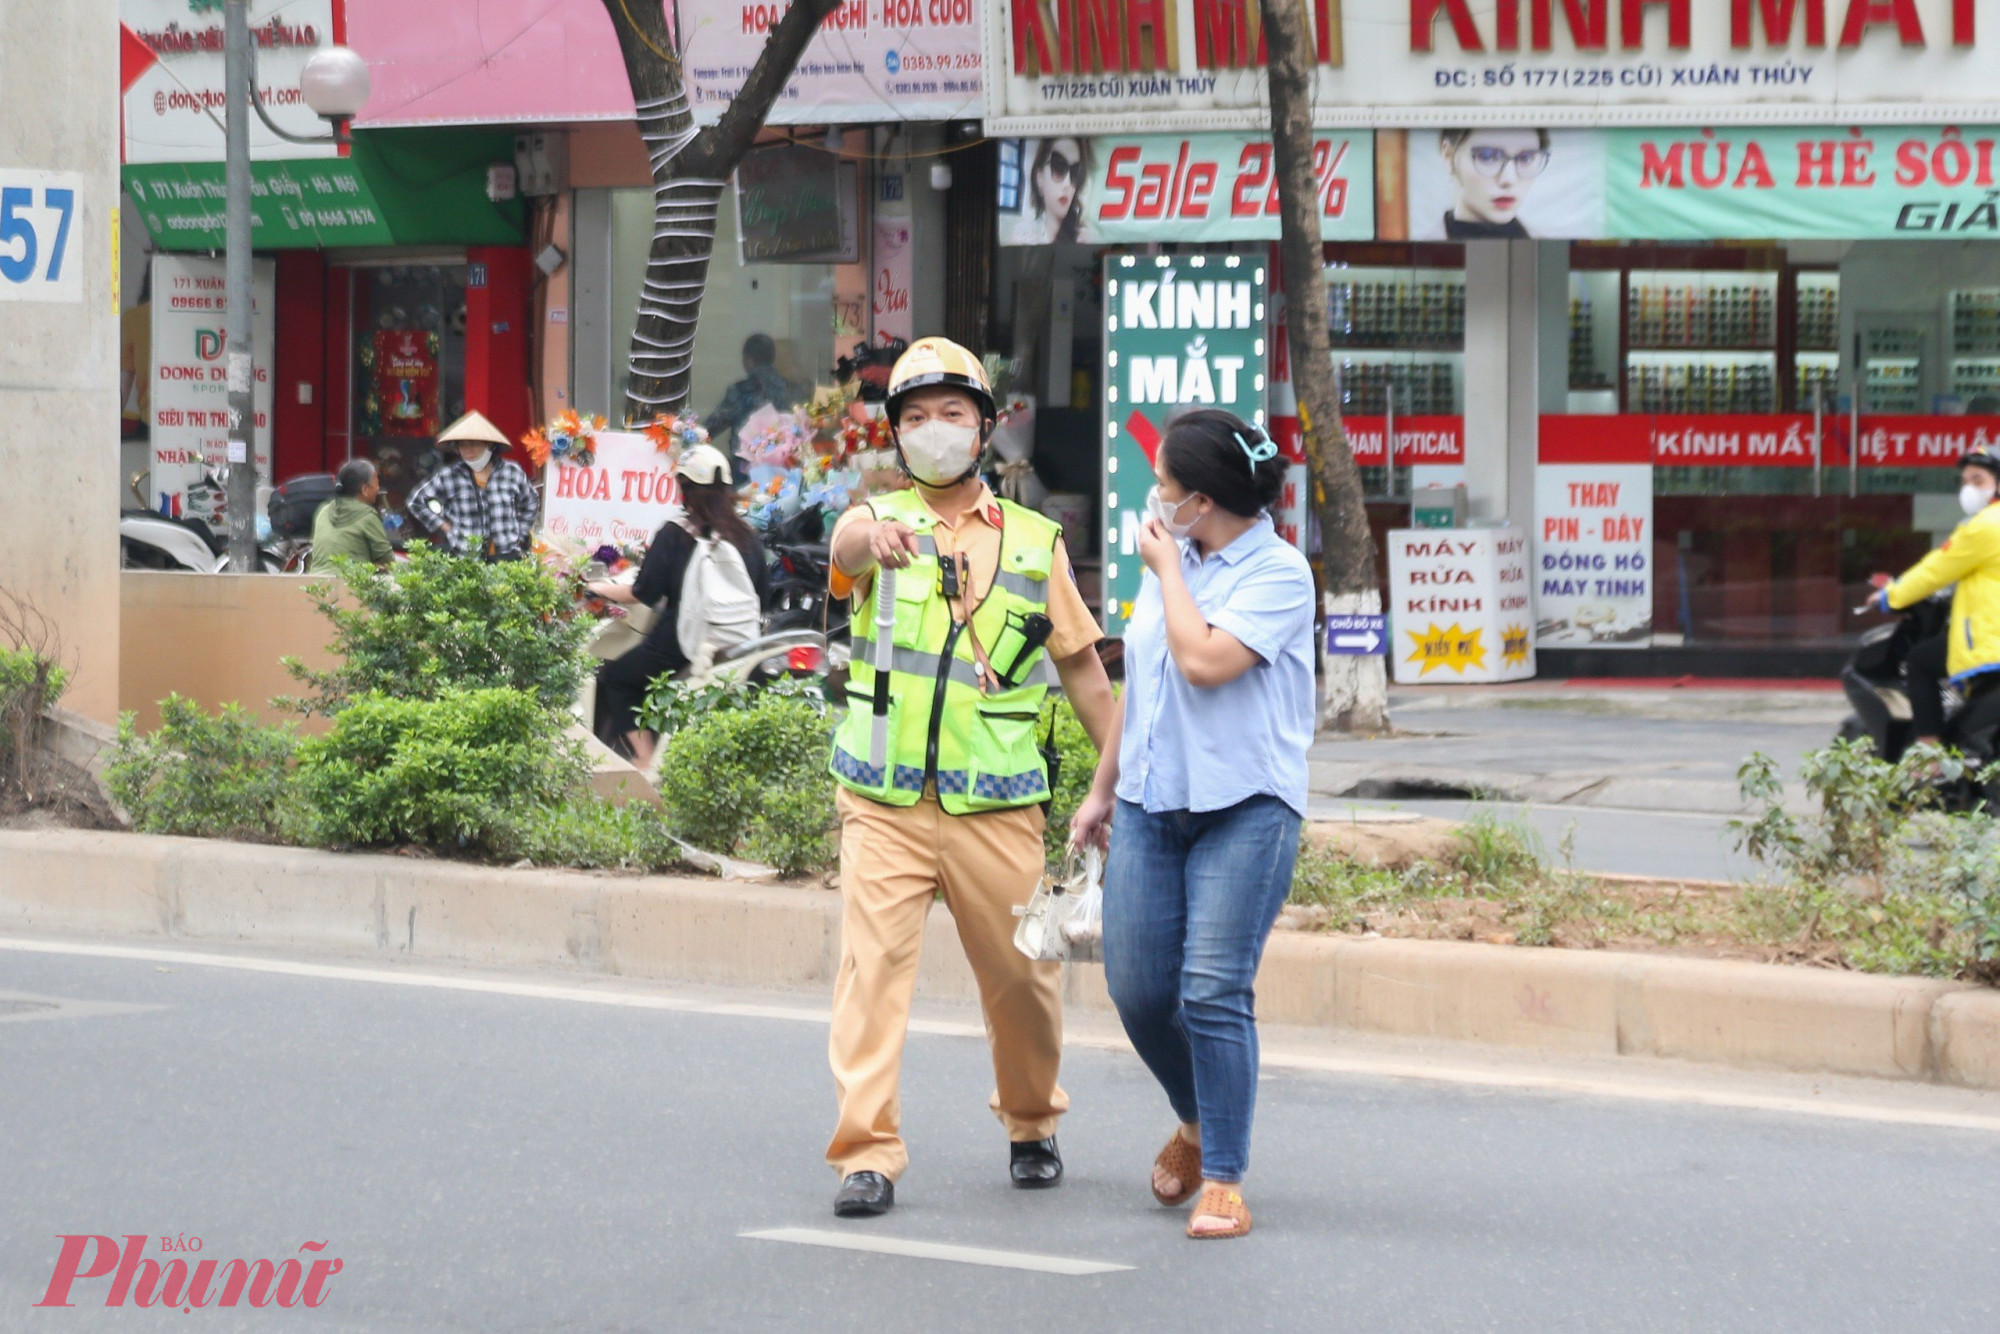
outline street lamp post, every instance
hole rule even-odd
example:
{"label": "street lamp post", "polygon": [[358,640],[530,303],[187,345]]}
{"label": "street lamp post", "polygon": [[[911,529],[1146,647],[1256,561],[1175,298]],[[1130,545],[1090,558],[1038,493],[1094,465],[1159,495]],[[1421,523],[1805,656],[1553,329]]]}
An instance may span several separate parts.
{"label": "street lamp post", "polygon": [[253,261],[252,184],[248,118],[252,108],[274,134],[288,141],[305,144],[350,143],[345,125],[365,106],[371,85],[366,63],[354,51],[338,46],[319,52],[306,63],[301,78],[302,99],[313,112],[331,123],[332,133],[326,136],[297,136],[277,126],[266,111],[255,87],[256,69],[248,16],[249,0],[227,0],[224,7],[225,105],[225,245],[226,363],[228,420],[226,485],[229,565],[233,572],[252,573],[261,569],[256,534],[257,475],[253,445],[256,439],[253,340]]}

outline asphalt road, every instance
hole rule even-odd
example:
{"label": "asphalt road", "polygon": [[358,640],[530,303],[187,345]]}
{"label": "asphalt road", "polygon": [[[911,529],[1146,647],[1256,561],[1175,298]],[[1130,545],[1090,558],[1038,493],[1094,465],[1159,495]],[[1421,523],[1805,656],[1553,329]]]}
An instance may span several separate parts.
{"label": "asphalt road", "polygon": [[[1018,1193],[1004,1184],[1004,1144],[984,1105],[990,1071],[975,1027],[947,1025],[912,1035],[903,1103],[915,1159],[891,1218],[844,1224],[829,1215],[833,1175],[818,1161],[832,1109],[818,996],[759,1007],[656,1008],[642,991],[602,989],[593,1004],[439,972],[370,979],[214,967],[184,958],[57,956],[0,945],[0,1127],[8,1187],[0,1196],[0,1330],[161,1329],[161,1311],[37,1308],[64,1234],[201,1236],[204,1256],[285,1259],[310,1239],[344,1262],[319,1310],[204,1310],[173,1320],[179,1330],[1049,1330],[1990,1331],[2000,1326],[2000,1242],[1990,1206],[2000,1188],[2000,1117],[1973,1130],[1278,1068],[1262,1084],[1250,1195],[1258,1231],[1239,1243],[1192,1244],[1145,1192],[1146,1163],[1168,1126],[1167,1108],[1133,1056],[1100,1047],[1073,1048],[1067,1064],[1069,1182],[1054,1193]],[[771,1228],[976,1248],[975,1263],[746,1238]],[[1127,1267],[1081,1276],[993,1266],[993,1250]],[[77,1300],[102,1302],[107,1279],[79,1281]]]}

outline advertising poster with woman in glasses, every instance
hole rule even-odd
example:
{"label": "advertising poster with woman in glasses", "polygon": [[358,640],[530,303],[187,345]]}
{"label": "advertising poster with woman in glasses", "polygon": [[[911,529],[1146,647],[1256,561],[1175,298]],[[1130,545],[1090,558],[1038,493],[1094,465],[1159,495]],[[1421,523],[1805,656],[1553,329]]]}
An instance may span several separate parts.
{"label": "advertising poster with woman in glasses", "polygon": [[1408,238],[1416,241],[1525,238],[1593,238],[1604,234],[1604,149],[1602,136],[1589,131],[1498,128],[1455,128],[1436,131],[1408,131]]}
{"label": "advertising poster with woman in glasses", "polygon": [[1088,138],[1065,137],[1020,140],[1019,161],[1027,166],[1018,188],[1018,218],[1013,224],[1009,244],[1029,245],[1093,240],[1086,227],[1086,190],[1095,163]]}

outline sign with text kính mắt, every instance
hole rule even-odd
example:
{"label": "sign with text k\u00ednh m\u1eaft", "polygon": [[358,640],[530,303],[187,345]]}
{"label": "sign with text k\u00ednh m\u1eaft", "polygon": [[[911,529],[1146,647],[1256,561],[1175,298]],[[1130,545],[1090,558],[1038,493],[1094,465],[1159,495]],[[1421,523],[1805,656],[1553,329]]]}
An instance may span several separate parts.
{"label": "sign with text k\u00ednh m\u1eaft", "polygon": [[[1280,233],[1279,199],[1274,158],[1269,134],[1195,133],[1088,137],[1053,137],[1002,142],[998,155],[1001,244],[1036,245],[1058,241],[1109,244],[1161,241],[1227,241],[1276,240]],[[1313,153],[1324,240],[1372,240],[1375,230],[1374,135],[1369,131],[1317,133]]]}
{"label": "sign with text k\u00ednh m\u1eaft", "polygon": [[1193,256],[1108,256],[1105,269],[1104,518],[1104,615],[1108,635],[1121,635],[1144,573],[1136,545],[1147,494],[1154,483],[1153,461],[1172,417],[1180,409],[1218,408],[1261,428],[1265,418],[1268,264],[1261,253]]}
{"label": "sign with text k\u00ednh m\u1eaft", "polygon": [[581,546],[649,544],[661,525],[683,513],[678,479],[668,460],[644,432],[598,431],[594,437],[592,464],[583,466],[552,458],[545,464],[543,530],[550,538]]}
{"label": "sign with text k\u00ednh m\u1eaft", "polygon": [[1388,535],[1391,646],[1389,652],[1395,682],[1432,684],[1499,682],[1533,677],[1535,666],[1527,539],[1517,528],[1392,530]]}
{"label": "sign with text k\u00ednh m\u1eaft", "polygon": [[[1988,113],[2000,12],[1986,0],[1392,0],[1303,0],[1311,45],[1313,114],[1320,125],[1504,124],[1544,107],[1567,120],[1625,118],[1653,123],[1760,123],[1815,106],[1830,124],[1885,119],[1897,104],[1933,107],[1940,121],[1965,121]],[[987,6],[986,133],[994,136],[1257,127],[1271,124],[1258,0],[997,0]]]}

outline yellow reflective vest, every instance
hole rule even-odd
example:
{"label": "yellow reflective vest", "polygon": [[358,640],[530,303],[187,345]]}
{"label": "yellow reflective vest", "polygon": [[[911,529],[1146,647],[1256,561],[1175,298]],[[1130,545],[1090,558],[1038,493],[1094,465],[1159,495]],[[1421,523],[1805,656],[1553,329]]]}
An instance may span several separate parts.
{"label": "yellow reflective vest", "polygon": [[[884,585],[880,569],[851,619],[853,642],[847,712],[836,729],[831,768],[837,782],[860,795],[891,805],[911,806],[931,787],[946,812],[959,815],[1038,804],[1050,797],[1048,769],[1036,743],[1036,722],[1047,691],[1041,647],[1022,652],[1024,619],[1047,610],[1048,585],[1061,526],[1005,499],[998,502],[1002,517],[999,563],[992,586],[970,615],[970,628],[955,621],[934,536],[937,521],[914,491],[878,496],[870,505],[877,519],[901,521],[917,533],[920,551],[911,564],[893,574],[892,668],[883,681],[875,669],[878,598]],[[981,691],[974,637],[996,671],[1006,671],[1011,684],[989,682]],[[874,751],[878,716],[885,720],[883,751]]]}

